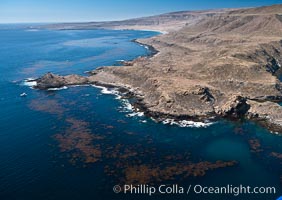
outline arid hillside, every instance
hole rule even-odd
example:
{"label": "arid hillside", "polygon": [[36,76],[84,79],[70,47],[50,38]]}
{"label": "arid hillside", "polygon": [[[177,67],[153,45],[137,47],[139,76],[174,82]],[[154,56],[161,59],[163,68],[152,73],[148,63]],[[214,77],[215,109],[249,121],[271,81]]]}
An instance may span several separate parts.
{"label": "arid hillside", "polygon": [[168,13],[159,15],[139,18],[131,19],[120,21],[91,22],[85,23],[62,23],[45,25],[38,28],[56,29],[60,30],[73,29],[134,29],[138,30],[142,29],[146,30],[169,31],[174,31],[181,28],[186,25],[190,25],[194,24],[204,17],[217,15],[233,9],[221,9],[217,10],[193,11],[185,11]]}
{"label": "arid hillside", "polygon": [[[96,83],[123,87],[131,90],[139,100],[138,105],[144,109],[148,114],[157,118],[172,117],[179,119],[195,119],[200,120],[213,117],[248,118],[259,122],[273,131],[282,132],[282,107],[276,103],[282,101],[282,86],[278,77],[281,73],[282,53],[282,4],[273,6],[247,9],[225,10],[214,12],[198,12],[197,17],[181,17],[181,29],[177,23],[174,29],[170,26],[169,33],[148,39],[137,40],[140,42],[154,47],[158,52],[154,57],[137,59],[123,67],[104,67],[92,72],[92,75],[86,78],[88,83]],[[52,79],[39,79],[39,86],[52,86]],[[153,25],[162,27],[162,23]],[[132,23],[133,27],[141,25]]]}

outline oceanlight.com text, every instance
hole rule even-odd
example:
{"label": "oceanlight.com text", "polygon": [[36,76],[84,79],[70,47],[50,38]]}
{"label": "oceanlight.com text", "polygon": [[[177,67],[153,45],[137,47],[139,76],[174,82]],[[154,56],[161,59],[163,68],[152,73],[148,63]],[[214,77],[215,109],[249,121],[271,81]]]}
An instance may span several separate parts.
{"label": "oceanlight.com text", "polygon": [[155,194],[184,194],[188,195],[193,193],[195,194],[224,195],[228,195],[237,196],[247,194],[276,194],[276,188],[272,186],[265,186],[255,187],[240,185],[236,186],[232,185],[218,186],[207,186],[196,184],[198,185],[190,185],[186,187],[180,186],[176,184],[174,185],[167,185],[151,186],[143,184],[137,185],[126,185],[121,186],[116,184],[113,188],[114,193],[133,194],[142,194],[151,196]]}

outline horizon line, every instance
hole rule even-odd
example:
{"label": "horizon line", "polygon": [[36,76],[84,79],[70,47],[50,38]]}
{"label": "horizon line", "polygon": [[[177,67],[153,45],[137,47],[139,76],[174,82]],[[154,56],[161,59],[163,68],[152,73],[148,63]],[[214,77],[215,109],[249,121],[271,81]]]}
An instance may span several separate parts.
{"label": "horizon line", "polygon": [[178,10],[160,13],[158,14],[154,14],[141,16],[137,17],[139,16],[128,18],[115,19],[105,20],[82,20],[78,21],[74,20],[62,21],[45,21],[41,22],[37,21],[28,21],[10,22],[0,22],[0,24],[46,24],[65,23],[84,23],[103,22],[122,21],[134,19],[150,17],[166,14],[172,13],[183,12],[205,11],[211,11],[229,9],[244,9],[260,7],[271,6],[276,5],[280,5],[278,4],[272,4],[270,5],[265,5],[253,7],[224,7],[205,9],[196,9],[182,10]]}

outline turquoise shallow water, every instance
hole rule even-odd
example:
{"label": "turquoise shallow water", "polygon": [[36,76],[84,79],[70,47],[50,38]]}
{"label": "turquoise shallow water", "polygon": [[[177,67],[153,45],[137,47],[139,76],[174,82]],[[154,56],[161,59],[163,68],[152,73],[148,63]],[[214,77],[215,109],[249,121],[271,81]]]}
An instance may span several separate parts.
{"label": "turquoise shallow water", "polygon": [[[270,134],[267,130],[247,121],[241,122],[220,121],[205,128],[185,128],[157,123],[143,116],[133,116],[126,100],[119,99],[113,95],[101,93],[101,89],[90,86],[86,87],[72,87],[65,90],[53,91],[40,91],[31,89],[23,84],[24,78],[37,77],[49,71],[61,74],[77,73],[82,74],[86,71],[102,65],[119,65],[118,60],[128,60],[151,53],[145,48],[132,42],[131,39],[154,36],[158,33],[143,31],[113,31],[109,30],[69,31],[29,31],[22,29],[2,29],[0,31],[0,109],[0,199],[8,200],[29,199],[148,199],[275,199],[282,194],[281,185],[281,159],[274,156],[282,153],[282,136]],[[200,184],[208,186],[223,186],[227,184],[253,186],[275,186],[278,193],[271,195],[244,195],[237,197],[230,195],[157,195],[149,197],[145,195],[128,195],[116,194],[111,190],[114,185],[128,183],[140,181],[156,186],[163,184],[177,184],[187,187],[191,184]],[[237,160],[236,166],[207,170],[207,165],[199,167],[201,162],[214,163],[219,160],[224,161]],[[195,176],[186,172],[193,163],[196,169]],[[28,93],[25,98],[19,97],[22,92]]]}

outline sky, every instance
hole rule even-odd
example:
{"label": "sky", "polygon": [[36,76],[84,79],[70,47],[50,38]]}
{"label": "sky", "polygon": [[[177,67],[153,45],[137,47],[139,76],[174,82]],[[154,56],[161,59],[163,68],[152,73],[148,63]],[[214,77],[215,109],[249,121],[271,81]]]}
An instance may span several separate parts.
{"label": "sky", "polygon": [[282,0],[204,0],[129,0],[0,0],[0,23],[16,23],[65,22],[75,22],[98,21],[118,20],[141,17],[176,11],[189,10],[201,10],[206,9],[227,8],[250,7],[277,4],[282,4]]}

